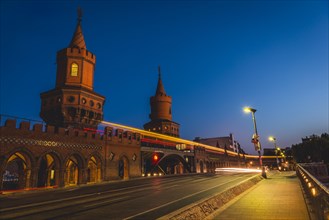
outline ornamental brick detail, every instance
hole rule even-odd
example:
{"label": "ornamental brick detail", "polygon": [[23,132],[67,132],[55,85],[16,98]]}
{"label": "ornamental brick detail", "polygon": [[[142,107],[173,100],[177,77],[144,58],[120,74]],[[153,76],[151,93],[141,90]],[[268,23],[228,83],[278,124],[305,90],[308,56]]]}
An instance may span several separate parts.
{"label": "ornamental brick detail", "polygon": [[9,144],[28,145],[38,146],[49,147],[54,147],[71,148],[86,149],[101,150],[103,146],[98,146],[94,144],[86,144],[74,143],[70,143],[57,141],[47,140],[33,139],[14,137],[0,137],[0,143]]}

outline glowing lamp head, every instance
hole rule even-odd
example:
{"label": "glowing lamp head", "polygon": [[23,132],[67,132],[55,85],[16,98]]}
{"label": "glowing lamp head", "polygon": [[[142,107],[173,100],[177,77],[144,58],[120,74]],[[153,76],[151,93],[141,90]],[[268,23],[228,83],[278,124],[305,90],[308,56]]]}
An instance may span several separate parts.
{"label": "glowing lamp head", "polygon": [[256,111],[257,110],[250,107],[244,107],[243,110],[245,113],[251,113],[249,112],[255,113]]}
{"label": "glowing lamp head", "polygon": [[270,141],[274,141],[272,142],[276,141],[276,138],[272,136],[271,135],[268,139]]}

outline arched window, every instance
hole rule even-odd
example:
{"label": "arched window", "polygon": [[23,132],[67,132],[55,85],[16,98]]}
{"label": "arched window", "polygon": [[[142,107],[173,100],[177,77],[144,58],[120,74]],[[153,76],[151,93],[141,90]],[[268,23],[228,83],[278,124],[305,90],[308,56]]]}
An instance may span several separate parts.
{"label": "arched window", "polygon": [[71,76],[78,76],[78,64],[74,63],[72,63],[71,66]]}

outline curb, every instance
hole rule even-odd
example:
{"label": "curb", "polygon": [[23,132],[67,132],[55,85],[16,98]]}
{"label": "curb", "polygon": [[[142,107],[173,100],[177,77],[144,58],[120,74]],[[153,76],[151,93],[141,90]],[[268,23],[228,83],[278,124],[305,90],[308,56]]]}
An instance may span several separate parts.
{"label": "curb", "polygon": [[211,197],[192,204],[184,207],[167,215],[158,218],[158,220],[181,220],[190,219],[204,219],[212,214],[216,211],[221,207],[248,189],[255,185],[259,182],[264,179],[261,175],[257,175],[248,179],[243,182],[236,185],[222,192]]}

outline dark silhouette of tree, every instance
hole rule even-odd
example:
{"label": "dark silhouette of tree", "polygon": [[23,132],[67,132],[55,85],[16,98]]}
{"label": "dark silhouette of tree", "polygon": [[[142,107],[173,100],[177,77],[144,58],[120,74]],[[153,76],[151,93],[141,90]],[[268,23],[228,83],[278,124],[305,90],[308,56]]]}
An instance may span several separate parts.
{"label": "dark silhouette of tree", "polygon": [[314,134],[308,137],[304,138],[302,138],[302,143],[296,144],[297,145],[292,145],[292,154],[296,162],[300,163],[311,162],[322,162],[322,161],[327,164],[329,164],[329,135],[326,133],[324,133],[320,136],[314,135]]}

